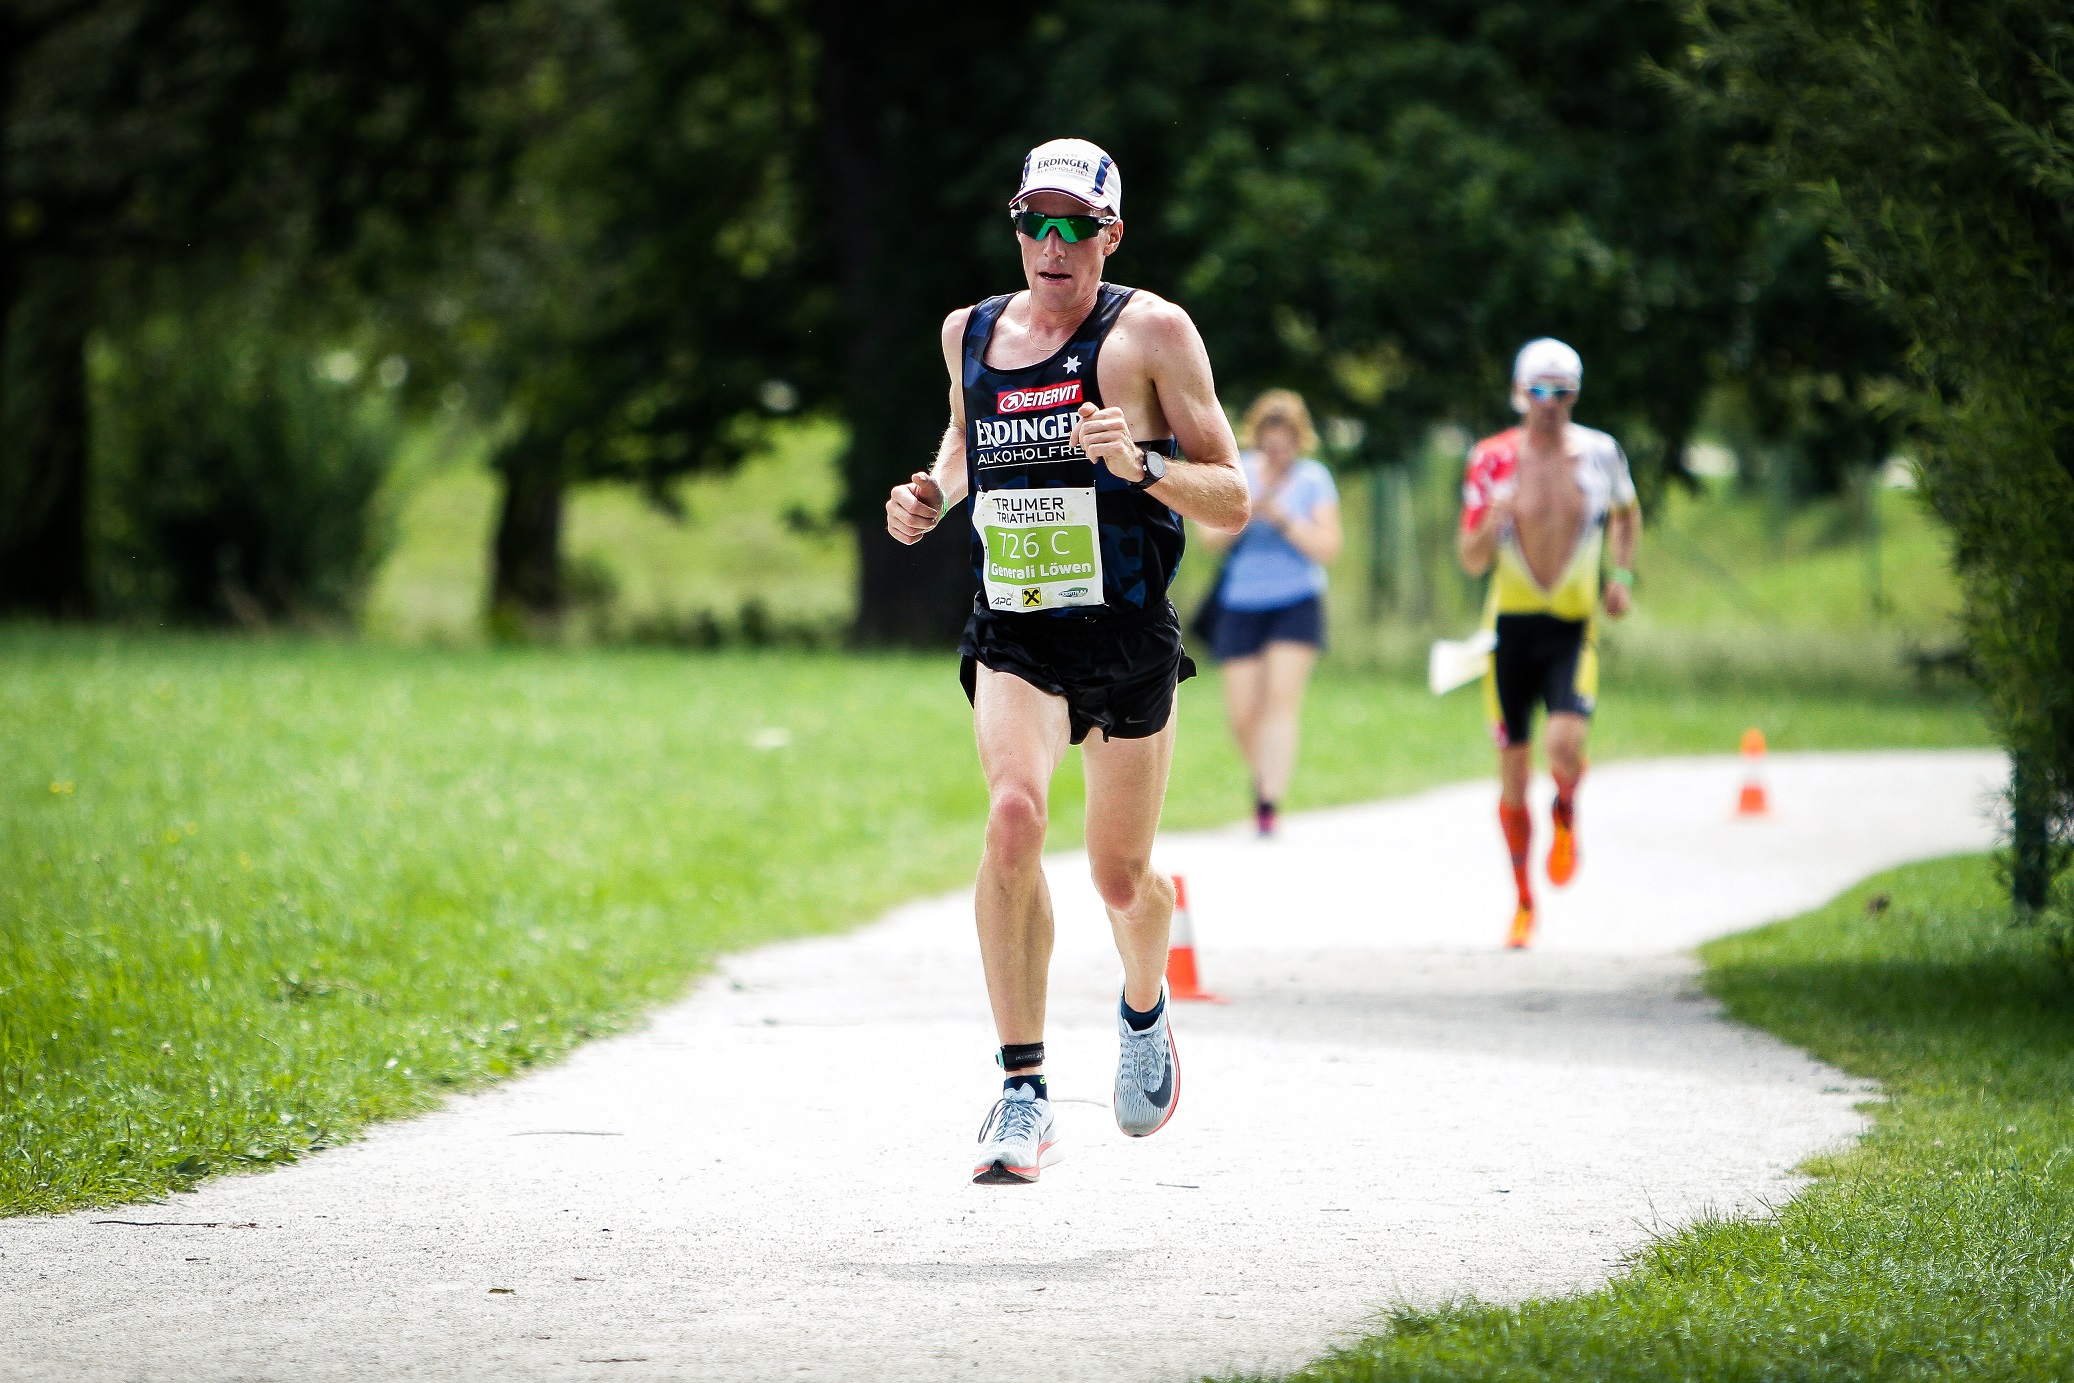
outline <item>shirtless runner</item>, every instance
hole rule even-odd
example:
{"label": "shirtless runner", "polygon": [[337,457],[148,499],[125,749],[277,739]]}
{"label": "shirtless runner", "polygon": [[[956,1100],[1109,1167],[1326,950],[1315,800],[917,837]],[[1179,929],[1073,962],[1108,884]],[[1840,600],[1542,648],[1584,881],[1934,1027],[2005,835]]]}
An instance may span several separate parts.
{"label": "shirtless runner", "polygon": [[[1575,837],[1576,790],[1586,766],[1585,743],[1597,692],[1596,613],[1602,597],[1607,616],[1620,618],[1630,607],[1640,512],[1626,458],[1612,436],[1569,420],[1584,372],[1577,352],[1560,341],[1542,337],[1523,346],[1514,363],[1512,403],[1525,423],[1477,443],[1469,453],[1458,547],[1461,563],[1473,577],[1492,571],[1484,625],[1497,636],[1484,686],[1486,707],[1499,748],[1501,783],[1500,815],[1518,895],[1507,945],[1523,949],[1534,933],[1535,907],[1529,876],[1531,821],[1527,806],[1533,711],[1538,700],[1548,711],[1546,757],[1556,787],[1547,875],[1556,887],[1569,883],[1580,860]],[[1612,566],[1601,585],[1602,550],[1610,534]]]}
{"label": "shirtless runner", "polygon": [[961,644],[961,679],[971,702],[990,804],[976,894],[978,936],[1006,1082],[982,1129],[972,1178],[983,1185],[1035,1182],[1056,1141],[1042,1046],[1054,920],[1041,864],[1050,781],[1071,744],[1084,744],[1087,853],[1124,968],[1113,1112],[1126,1135],[1146,1136],[1163,1127],[1178,1105],[1179,1067],[1167,1017],[1164,972],[1174,893],[1149,862],[1171,761],[1177,683],[1194,673],[1167,590],[1183,551],[1182,515],[1214,531],[1237,532],[1248,520],[1247,490],[1201,338],[1184,310],[1149,293],[1103,282],[1103,267],[1122,241],[1121,175],[1113,160],[1090,142],[1061,138],[1031,151],[1011,207],[1027,288],[951,312],[941,328],[952,415],[931,470],[893,489],[886,506],[889,533],[902,543],[916,542],[968,495],[974,500],[971,557],[981,586]]}

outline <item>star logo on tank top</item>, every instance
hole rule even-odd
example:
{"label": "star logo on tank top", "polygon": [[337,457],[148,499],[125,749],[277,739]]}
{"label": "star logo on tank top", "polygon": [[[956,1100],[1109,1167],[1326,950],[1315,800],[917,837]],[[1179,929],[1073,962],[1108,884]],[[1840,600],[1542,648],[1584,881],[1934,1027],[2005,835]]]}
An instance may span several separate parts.
{"label": "star logo on tank top", "polygon": [[1078,355],[1066,357],[1062,364],[1063,370],[1069,374],[1077,374],[1081,363]]}

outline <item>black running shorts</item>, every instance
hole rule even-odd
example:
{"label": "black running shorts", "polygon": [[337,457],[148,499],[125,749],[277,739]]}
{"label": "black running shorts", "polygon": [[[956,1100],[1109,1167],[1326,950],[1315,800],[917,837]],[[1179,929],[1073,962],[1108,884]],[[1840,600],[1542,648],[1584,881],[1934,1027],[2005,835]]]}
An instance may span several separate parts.
{"label": "black running shorts", "polygon": [[1548,713],[1593,714],[1597,687],[1597,660],[1591,621],[1569,620],[1542,613],[1501,614],[1495,619],[1497,640],[1486,685],[1486,703],[1500,747],[1531,743],[1535,703],[1544,705]]}
{"label": "black running shorts", "polygon": [[1067,700],[1072,743],[1081,744],[1091,730],[1099,728],[1106,739],[1147,738],[1160,732],[1170,719],[1177,683],[1195,675],[1196,666],[1183,648],[1179,619],[1170,603],[1141,617],[1095,621],[1035,614],[1023,615],[974,610],[961,641],[961,681],[969,700],[976,698],[978,665],[1016,676],[1045,692]]}

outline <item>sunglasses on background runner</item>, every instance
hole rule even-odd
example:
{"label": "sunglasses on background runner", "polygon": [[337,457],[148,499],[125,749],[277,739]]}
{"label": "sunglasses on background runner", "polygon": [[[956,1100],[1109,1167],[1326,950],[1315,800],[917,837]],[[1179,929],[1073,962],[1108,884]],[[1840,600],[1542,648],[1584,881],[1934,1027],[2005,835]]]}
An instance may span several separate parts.
{"label": "sunglasses on background runner", "polygon": [[1065,243],[1072,244],[1096,236],[1103,227],[1116,222],[1118,218],[1089,215],[1068,215],[1054,216],[1032,211],[1011,211],[1011,217],[1020,233],[1034,241],[1041,241],[1047,233],[1056,232]]}
{"label": "sunglasses on background runner", "polygon": [[1538,384],[1531,384],[1527,391],[1533,398],[1539,401],[1566,399],[1575,396],[1578,392],[1576,387]]}

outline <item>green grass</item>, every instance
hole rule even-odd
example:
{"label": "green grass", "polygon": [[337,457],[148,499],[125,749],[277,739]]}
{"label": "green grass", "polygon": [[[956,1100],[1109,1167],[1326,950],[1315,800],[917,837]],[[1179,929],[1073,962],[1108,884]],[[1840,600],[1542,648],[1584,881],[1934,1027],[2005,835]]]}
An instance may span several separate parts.
{"label": "green grass", "polygon": [[[571,633],[577,637],[622,638],[645,625],[684,627],[704,617],[727,632],[752,601],[784,627],[833,634],[847,623],[854,598],[854,543],[830,518],[839,497],[840,428],[823,421],[807,421],[774,431],[772,445],[729,475],[696,477],[672,488],[679,515],[666,514],[628,485],[595,484],[576,487],[569,495],[565,547],[580,605]],[[397,543],[373,583],[361,623],[368,634],[388,642],[466,644],[481,642],[488,553],[500,488],[485,466],[481,437],[458,432],[421,438],[421,447],[441,453],[399,467]]]}
{"label": "green grass", "polygon": [[[965,884],[976,861],[985,799],[950,656],[862,658],[823,654],[456,650],[0,630],[0,1211],[48,1210],[160,1193],[214,1170],[281,1160],[467,1086],[537,1064],[675,994],[713,955],[764,940],[852,925],[909,896]],[[1399,682],[1338,672],[1315,684],[1294,808],[1359,800],[1489,772],[1491,753],[1472,692],[1440,700]],[[1963,703],[1641,693],[1612,690],[1601,713],[1598,756],[1732,750],[1745,724],[1763,724],[1777,749],[1983,743],[1981,722]],[[1169,826],[1230,821],[1250,807],[1211,677],[1185,688]],[[1082,819],[1077,755],[1054,793],[1054,845],[1076,843]],[[788,743],[759,750],[756,732],[776,729]]]}
{"label": "green grass", "polygon": [[1610,1288],[1570,1299],[1396,1314],[1392,1330],[1296,1376],[1305,1380],[2033,1380],[2074,1378],[2074,987],[2036,930],[2014,927],[1990,863],[1978,857],[1917,864],[1870,881],[1816,912],[1705,947],[1708,983],[1734,1014],[1852,1072],[1881,1080],[1890,1094],[1861,1147],[1810,1167],[1820,1180],[1766,1222],[1706,1222],[1653,1243]]}

